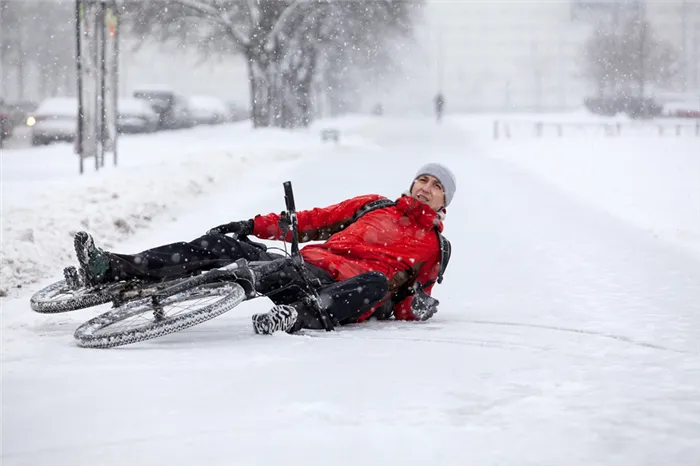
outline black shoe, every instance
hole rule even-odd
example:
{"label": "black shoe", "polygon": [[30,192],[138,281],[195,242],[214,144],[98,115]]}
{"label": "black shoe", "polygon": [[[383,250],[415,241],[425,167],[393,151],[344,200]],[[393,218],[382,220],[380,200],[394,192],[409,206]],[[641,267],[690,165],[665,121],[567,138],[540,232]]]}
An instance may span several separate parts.
{"label": "black shoe", "polygon": [[84,273],[86,284],[93,286],[107,282],[109,278],[110,262],[108,254],[101,249],[95,246],[93,238],[87,233],[82,231],[75,234],[74,243],[77,259]]}

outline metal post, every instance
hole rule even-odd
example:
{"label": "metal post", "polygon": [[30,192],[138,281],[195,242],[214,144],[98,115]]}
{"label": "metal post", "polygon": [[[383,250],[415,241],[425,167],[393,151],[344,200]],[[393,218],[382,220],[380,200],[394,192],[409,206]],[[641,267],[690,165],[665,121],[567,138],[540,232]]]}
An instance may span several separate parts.
{"label": "metal post", "polygon": [[638,6],[639,12],[639,68],[640,66],[639,73],[639,97],[644,100],[645,94],[645,45],[648,32],[645,23],[645,6],[644,2],[639,2]]}
{"label": "metal post", "polygon": [[[96,89],[97,83],[94,76],[95,68],[99,70],[100,54],[100,49],[98,39],[99,32],[93,31],[92,39],[93,43],[93,58],[92,62],[93,68],[93,78],[90,83],[91,86],[95,92],[93,97],[94,97],[93,109],[96,109],[96,113],[92,122],[94,127],[90,130],[95,130],[93,136],[95,139],[95,147],[96,149],[94,154],[96,171],[98,171],[100,166],[100,161],[102,150],[100,128],[98,124],[101,112],[101,99],[100,92]],[[93,15],[97,14],[95,8],[90,9],[90,14]],[[98,25],[94,17],[92,19],[94,28],[98,26]]]}
{"label": "metal post", "polygon": [[684,93],[689,89],[689,73],[688,66],[689,62],[688,57],[687,31],[688,23],[687,18],[688,14],[687,7],[687,1],[683,0],[681,5],[680,12],[682,24],[681,29],[682,57],[683,82],[682,84]]}
{"label": "metal post", "polygon": [[101,148],[99,152],[100,167],[104,167],[104,158],[105,144],[107,135],[106,126],[105,82],[106,66],[106,38],[105,29],[106,25],[105,20],[106,9],[104,0],[100,0],[98,10],[98,21],[97,36],[100,59],[99,61],[100,71],[100,91],[99,120],[100,124],[99,129],[99,143]]}
{"label": "metal post", "polygon": [[82,141],[84,128],[83,127],[84,112],[83,105],[83,94],[82,90],[83,84],[82,75],[81,52],[81,6],[82,0],[75,0],[76,39],[76,70],[77,86],[78,108],[78,117],[76,137],[74,145],[74,150],[79,156],[79,172],[81,175],[84,171],[84,165]]}
{"label": "metal post", "polygon": [[114,16],[115,25],[114,26],[114,34],[113,38],[114,42],[114,50],[112,77],[113,81],[114,102],[116,107],[114,110],[116,119],[114,123],[115,127],[113,154],[113,162],[114,166],[117,166],[117,151],[119,136],[117,128],[118,124],[119,81],[119,46],[120,34],[118,6],[115,0],[114,0],[112,6],[112,13]]}

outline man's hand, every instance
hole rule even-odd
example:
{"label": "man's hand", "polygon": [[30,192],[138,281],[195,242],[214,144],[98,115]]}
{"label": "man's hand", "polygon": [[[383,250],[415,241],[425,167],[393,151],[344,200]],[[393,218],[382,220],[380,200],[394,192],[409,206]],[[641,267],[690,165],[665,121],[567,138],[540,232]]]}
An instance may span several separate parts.
{"label": "man's hand", "polygon": [[232,222],[215,227],[207,231],[207,234],[222,234],[233,233],[239,236],[245,236],[253,234],[254,222],[251,218],[251,220],[238,221]]}
{"label": "man's hand", "polygon": [[279,229],[286,235],[286,234],[291,228],[291,219],[289,219],[286,212],[282,212],[279,219],[278,224]]}
{"label": "man's hand", "polygon": [[433,298],[427,294],[419,284],[418,284],[411,303],[411,312],[416,319],[420,321],[425,321],[429,319],[437,312],[439,303],[437,299]]}

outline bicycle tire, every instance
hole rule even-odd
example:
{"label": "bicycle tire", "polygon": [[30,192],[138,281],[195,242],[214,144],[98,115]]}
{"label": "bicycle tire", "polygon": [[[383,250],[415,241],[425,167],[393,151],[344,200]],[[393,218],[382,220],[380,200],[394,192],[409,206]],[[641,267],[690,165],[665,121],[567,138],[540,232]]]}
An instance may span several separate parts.
{"label": "bicycle tire", "polygon": [[174,333],[210,320],[232,309],[247,299],[244,289],[236,283],[209,283],[199,284],[195,282],[191,288],[185,290],[172,288],[167,296],[160,295],[162,305],[182,303],[188,300],[214,296],[220,298],[212,303],[176,316],[161,317],[142,325],[97,335],[97,333],[132,317],[142,317],[147,313],[157,313],[151,297],[127,302],[80,325],[74,332],[74,337],[79,347],[94,348],[109,348],[141,342]]}
{"label": "bicycle tire", "polygon": [[[103,289],[99,290],[83,288],[75,290],[68,287],[65,280],[60,280],[49,285],[35,292],[30,299],[30,306],[32,310],[38,313],[50,314],[67,312],[82,309],[99,305],[109,302],[116,291],[112,288]],[[57,299],[60,295],[65,295],[65,297]]]}

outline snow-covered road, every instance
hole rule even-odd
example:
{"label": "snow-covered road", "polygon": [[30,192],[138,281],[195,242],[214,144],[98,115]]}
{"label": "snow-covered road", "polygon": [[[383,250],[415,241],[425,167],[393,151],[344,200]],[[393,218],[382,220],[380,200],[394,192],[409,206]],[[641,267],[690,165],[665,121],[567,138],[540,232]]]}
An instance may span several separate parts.
{"label": "snow-covered road", "polygon": [[[562,170],[546,172],[540,159],[512,161],[507,149],[480,136],[479,126],[455,117],[439,127],[429,120],[372,120],[347,123],[340,146],[316,144],[314,134],[294,136],[299,144],[275,161],[267,157],[246,165],[234,183],[222,182],[123,240],[114,248],[127,252],[198,235],[217,223],[283,209],[282,180],[293,180],[298,209],[331,204],[349,196],[373,192],[396,197],[407,187],[418,165],[437,160],[454,168],[459,188],[444,225],[454,251],[444,283],[434,291],[441,304],[439,313],[427,323],[372,322],[331,333],[320,332],[264,337],[253,335],[249,315],[269,307],[269,301],[257,300],[197,327],[154,341],[106,351],[76,348],[71,339],[75,326],[99,312],[95,309],[51,316],[32,314],[27,295],[37,284],[2,302],[2,462],[5,466],[234,464],[239,465],[537,465],[696,466],[700,461],[700,259],[689,243],[677,242],[615,212],[622,204],[583,194],[586,172],[568,191]],[[654,141],[650,144],[673,144],[686,175],[658,181],[652,188],[667,194],[666,186],[689,194],[675,203],[695,202],[693,141]],[[557,152],[565,142],[527,141],[529,151]],[[618,176],[619,185],[635,187],[634,181]],[[582,150],[572,148],[574,165]]]}

